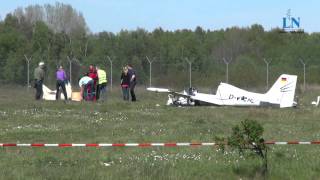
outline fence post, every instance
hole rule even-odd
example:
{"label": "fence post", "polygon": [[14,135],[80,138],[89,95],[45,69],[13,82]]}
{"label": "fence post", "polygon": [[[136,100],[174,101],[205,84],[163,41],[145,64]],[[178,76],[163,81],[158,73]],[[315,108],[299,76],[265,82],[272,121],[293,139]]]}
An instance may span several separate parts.
{"label": "fence post", "polygon": [[32,58],[33,57],[27,58],[27,57],[25,54],[24,56],[27,63],[27,90],[29,90],[30,86],[30,74],[29,76],[30,68],[30,62]]}
{"label": "fence post", "polygon": [[270,89],[269,88],[269,64],[271,63],[272,59],[269,60],[269,61],[265,58],[263,58],[264,63],[265,62],[267,69],[266,85],[266,90]]}
{"label": "fence post", "polygon": [[189,86],[191,89],[192,85],[192,71],[191,73],[192,69],[192,62],[187,58],[185,58],[185,60],[189,65]]}
{"label": "fence post", "polygon": [[304,75],[303,82],[303,91],[305,91],[306,87],[306,64],[301,57],[299,60],[300,62],[303,66],[303,71]]}
{"label": "fence post", "polygon": [[149,64],[149,87],[153,86],[152,85],[152,64],[155,60],[155,58],[152,59],[154,60],[150,60],[147,55],[146,58],[148,60]]}
{"label": "fence post", "polygon": [[69,74],[70,84],[72,87],[72,61],[69,57],[68,55],[67,57],[69,64]]}
{"label": "fence post", "polygon": [[231,57],[228,61],[227,59],[223,57],[223,60],[226,65],[226,83],[229,83],[229,64],[232,60],[232,59]]}
{"label": "fence post", "polygon": [[112,78],[113,80],[112,73],[113,75],[112,70],[113,66],[113,62],[109,56],[107,56],[107,58],[110,64],[110,90],[112,91],[113,82]]}

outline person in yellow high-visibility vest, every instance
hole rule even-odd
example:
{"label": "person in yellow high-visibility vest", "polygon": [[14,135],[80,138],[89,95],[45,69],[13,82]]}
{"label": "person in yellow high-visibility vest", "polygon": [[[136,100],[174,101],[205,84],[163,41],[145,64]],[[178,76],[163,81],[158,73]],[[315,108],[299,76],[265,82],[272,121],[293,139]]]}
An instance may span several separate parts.
{"label": "person in yellow high-visibility vest", "polygon": [[107,83],[107,79],[106,72],[102,69],[101,69],[97,66],[96,68],[98,76],[97,90],[96,99],[98,100],[105,101],[106,99]]}

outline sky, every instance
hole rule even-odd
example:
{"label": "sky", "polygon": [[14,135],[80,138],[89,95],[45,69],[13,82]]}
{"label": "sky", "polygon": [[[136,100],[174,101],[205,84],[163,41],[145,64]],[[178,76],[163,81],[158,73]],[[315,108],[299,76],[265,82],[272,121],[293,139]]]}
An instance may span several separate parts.
{"label": "sky", "polygon": [[[306,32],[320,32],[320,1],[318,0],[218,0],[125,0],[59,0],[59,2],[72,5],[73,8],[83,13],[87,24],[91,32],[95,33],[103,31],[118,33],[121,29],[134,30],[139,27],[151,31],[161,26],[164,30],[191,29],[195,29],[198,25],[205,29],[216,30],[234,26],[243,27],[247,27],[253,24],[260,24],[267,30],[278,27],[282,28],[282,18],[286,16],[288,9],[291,9],[291,17],[300,17],[300,27]],[[6,14],[11,12],[18,7],[25,7],[36,4],[55,4],[56,0],[1,0],[0,11],[1,20],[5,19]]]}

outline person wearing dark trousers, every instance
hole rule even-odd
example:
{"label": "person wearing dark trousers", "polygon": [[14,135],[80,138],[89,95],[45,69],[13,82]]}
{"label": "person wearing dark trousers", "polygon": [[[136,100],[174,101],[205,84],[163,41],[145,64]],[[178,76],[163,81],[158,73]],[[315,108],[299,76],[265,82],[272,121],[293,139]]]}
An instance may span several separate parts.
{"label": "person wearing dark trousers", "polygon": [[130,82],[130,78],[128,74],[128,68],[126,67],[124,67],[121,75],[121,86],[122,90],[123,98],[125,101],[129,101],[129,90]]}
{"label": "person wearing dark trousers", "polygon": [[97,65],[96,67],[97,72],[98,76],[97,91],[97,92],[96,96],[97,100],[104,101],[106,100],[107,82],[107,78],[106,73],[103,69],[100,69]]}
{"label": "person wearing dark trousers", "polygon": [[34,74],[34,79],[35,83],[34,87],[36,90],[35,98],[36,100],[40,100],[42,98],[43,92],[43,86],[42,88],[45,73],[44,70],[44,64],[45,66],[44,62],[40,62],[38,67],[36,69],[35,67]]}
{"label": "person wearing dark trousers", "polygon": [[68,100],[67,94],[65,86],[65,83],[67,80],[66,74],[62,66],[60,66],[56,73],[56,80],[57,78],[56,87],[56,100],[60,99],[59,98],[60,92],[59,93],[60,86],[62,90],[64,95],[65,100]]}
{"label": "person wearing dark trousers", "polygon": [[136,96],[134,91],[136,84],[136,73],[131,64],[128,64],[127,66],[128,70],[128,74],[130,78],[130,89],[131,99],[132,101],[136,101]]}
{"label": "person wearing dark trousers", "polygon": [[92,92],[89,92],[93,95],[93,101],[96,101],[97,89],[96,85],[97,87],[98,75],[96,69],[94,66],[95,65],[90,65],[89,68],[88,76],[93,79],[93,83],[94,82],[92,87],[89,89],[91,89],[90,91],[92,90]]}

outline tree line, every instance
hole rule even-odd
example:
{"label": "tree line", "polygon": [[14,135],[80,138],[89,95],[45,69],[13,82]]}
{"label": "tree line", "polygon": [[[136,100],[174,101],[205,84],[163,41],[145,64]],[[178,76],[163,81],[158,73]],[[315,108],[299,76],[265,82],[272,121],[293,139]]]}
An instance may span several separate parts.
{"label": "tree line", "polygon": [[216,30],[207,30],[197,26],[194,30],[186,29],[171,31],[165,30],[160,27],[150,32],[142,28],[134,30],[122,30],[117,33],[105,31],[97,33],[91,33],[82,14],[70,6],[62,3],[57,3],[53,5],[34,5],[23,8],[18,8],[0,21],[0,80],[6,83],[26,84],[27,67],[25,57],[32,57],[30,63],[31,73],[39,61],[44,61],[47,66],[47,82],[53,82],[55,69],[61,63],[68,71],[69,63],[68,59],[75,59],[72,63],[74,79],[87,69],[81,68],[93,64],[107,66],[107,71],[111,68],[108,63],[107,56],[113,61],[114,77],[118,78],[122,66],[128,63],[132,64],[137,72],[138,82],[142,84],[149,84],[149,63],[147,59],[154,60],[152,64],[153,85],[179,86],[186,87],[189,83],[189,74],[188,62],[192,62],[192,81],[195,86],[206,86],[211,87],[222,81],[226,80],[226,63],[229,63],[229,82],[242,87],[251,86],[262,86],[266,84],[266,65],[264,59],[270,63],[270,84],[282,73],[298,74],[301,81],[303,73],[303,67],[301,62],[306,63],[307,83],[320,83],[320,33],[282,33],[281,29],[276,28],[266,32],[260,24],[254,24],[249,27],[234,27]]}

